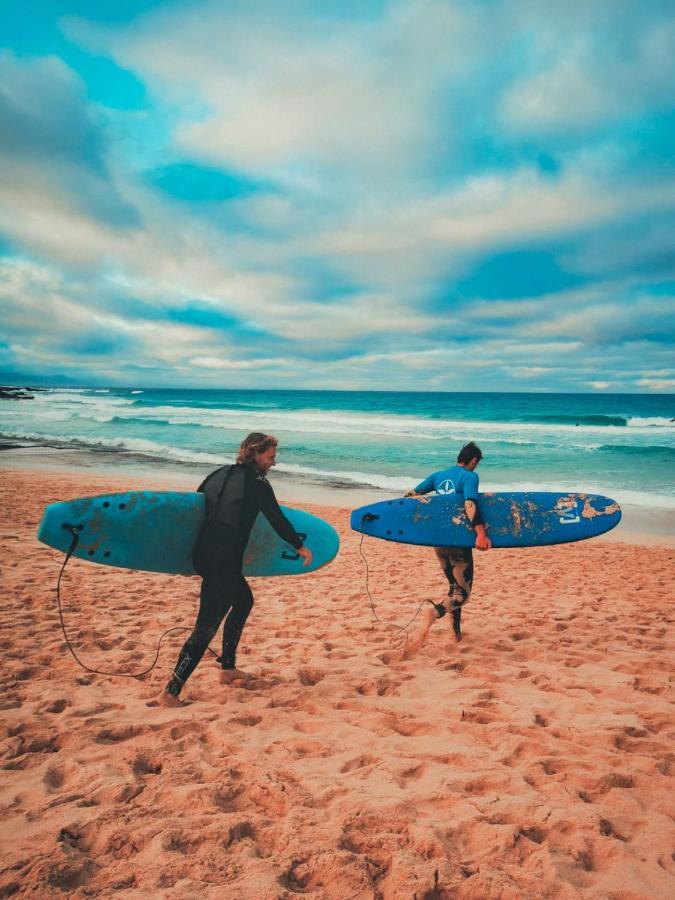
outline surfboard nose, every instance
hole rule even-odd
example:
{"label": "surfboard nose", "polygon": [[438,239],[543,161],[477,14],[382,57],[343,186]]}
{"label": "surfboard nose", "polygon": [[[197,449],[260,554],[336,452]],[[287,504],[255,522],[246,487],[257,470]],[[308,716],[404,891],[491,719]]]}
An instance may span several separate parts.
{"label": "surfboard nose", "polygon": [[351,529],[360,532],[368,533],[367,525],[379,519],[380,515],[376,513],[368,505],[352,511],[350,518],[350,525]]}

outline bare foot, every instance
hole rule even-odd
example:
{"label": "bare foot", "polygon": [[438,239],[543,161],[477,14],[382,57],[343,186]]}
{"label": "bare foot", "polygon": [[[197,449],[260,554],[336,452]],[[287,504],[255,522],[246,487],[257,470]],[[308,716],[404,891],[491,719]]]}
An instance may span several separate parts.
{"label": "bare foot", "polygon": [[428,633],[433,623],[438,620],[439,616],[437,611],[434,606],[431,606],[423,611],[421,618],[422,624],[419,632],[408,644],[404,652],[401,657],[402,660],[409,659],[419,650],[426,640]]}
{"label": "bare foot", "polygon": [[158,698],[159,705],[166,708],[176,708],[184,706],[185,704],[180,698],[169,693],[165,690],[163,690]]}

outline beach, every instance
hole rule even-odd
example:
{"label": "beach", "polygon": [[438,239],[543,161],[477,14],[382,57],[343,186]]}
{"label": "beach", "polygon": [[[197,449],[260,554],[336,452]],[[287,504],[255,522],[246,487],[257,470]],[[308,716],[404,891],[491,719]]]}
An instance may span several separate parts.
{"label": "beach", "polygon": [[[445,581],[429,549],[367,540],[350,530],[347,505],[318,505],[287,497],[274,479],[278,496],[329,520],[340,532],[341,550],[333,564],[315,573],[282,579],[250,579],[256,601],[241,642],[238,664],[253,677],[222,687],[213,657],[205,656],[184,690],[185,707],[167,710],[156,702],[187,632],[165,638],[157,667],[144,680],[94,674],[79,667],[68,651],[59,624],[54,588],[63,556],[37,542],[35,534],[45,503],[73,497],[133,488],[194,489],[194,479],[182,474],[170,479],[119,469],[38,469],[16,464],[2,468],[2,774],[0,800],[4,819],[0,896],[83,897],[330,898],[665,898],[675,894],[673,658],[673,545],[647,536],[603,538],[572,545],[476,554],[475,592],[464,614],[464,641],[455,644],[447,618],[433,624],[425,643],[411,654],[425,609],[413,621],[405,656],[401,655],[404,633],[386,624],[406,625],[426,598],[442,600]],[[200,579],[125,571],[71,559],[61,584],[64,616],[72,643],[86,665],[106,671],[138,671],[152,664],[159,635],[172,626],[192,627]],[[366,557],[374,612],[366,591]]]}

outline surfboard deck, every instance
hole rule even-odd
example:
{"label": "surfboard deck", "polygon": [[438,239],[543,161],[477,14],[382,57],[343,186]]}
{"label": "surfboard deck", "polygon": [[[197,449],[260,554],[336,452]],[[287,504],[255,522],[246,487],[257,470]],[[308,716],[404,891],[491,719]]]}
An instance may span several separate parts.
{"label": "surfboard deck", "polygon": [[[66,523],[79,528],[80,538],[73,557],[109,566],[172,574],[193,575],[192,553],[205,513],[205,498],[201,492],[130,491],[82,498],[47,505],[38,532],[38,540],[65,553],[71,544],[72,533],[63,527]],[[282,506],[282,511],[313,552],[313,563],[306,567],[294,548],[280,538],[262,515],[257,516],[244,556],[244,574],[250,576],[272,576],[306,574],[328,564],[338,554],[339,536],[329,523],[307,512]]]}
{"label": "surfboard deck", "polygon": [[[494,548],[542,546],[584,540],[607,532],[617,525],[621,517],[620,507],[614,500],[600,495],[580,493],[528,492],[479,493],[479,507]],[[382,501],[355,509],[351,515],[351,529],[368,535],[395,542],[432,546],[451,546],[474,547],[476,534],[470,527],[465,513],[463,500],[454,495],[426,495],[423,499],[407,498]]]}

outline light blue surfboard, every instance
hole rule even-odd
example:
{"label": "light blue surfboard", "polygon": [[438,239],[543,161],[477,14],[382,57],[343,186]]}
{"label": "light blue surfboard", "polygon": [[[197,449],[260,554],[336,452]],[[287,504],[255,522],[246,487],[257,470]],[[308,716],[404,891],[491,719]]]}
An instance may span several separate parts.
{"label": "light blue surfboard", "polygon": [[[597,536],[614,528],[621,520],[621,510],[616,502],[604,496],[580,493],[525,492],[479,493],[479,508],[493,547],[526,547],[573,542]],[[382,501],[354,510],[351,515],[352,530],[390,541],[431,546],[449,546],[474,547],[476,535],[469,525],[462,500],[455,495],[428,495],[421,499],[405,498]]]}
{"label": "light blue surfboard", "polygon": [[[204,494],[196,492],[131,491],[83,498],[50,504],[46,507],[38,532],[38,540],[65,553],[70,547],[73,533],[63,526],[70,525],[79,530],[79,541],[73,556],[104,565],[171,574],[194,575],[192,553],[205,513]],[[331,525],[310,513],[281,506],[282,510],[313,554],[313,562],[306,567],[295,549],[280,538],[262,515],[257,516],[244,556],[244,574],[250,576],[271,576],[304,574],[318,569],[332,561],[339,550],[339,536]]]}

